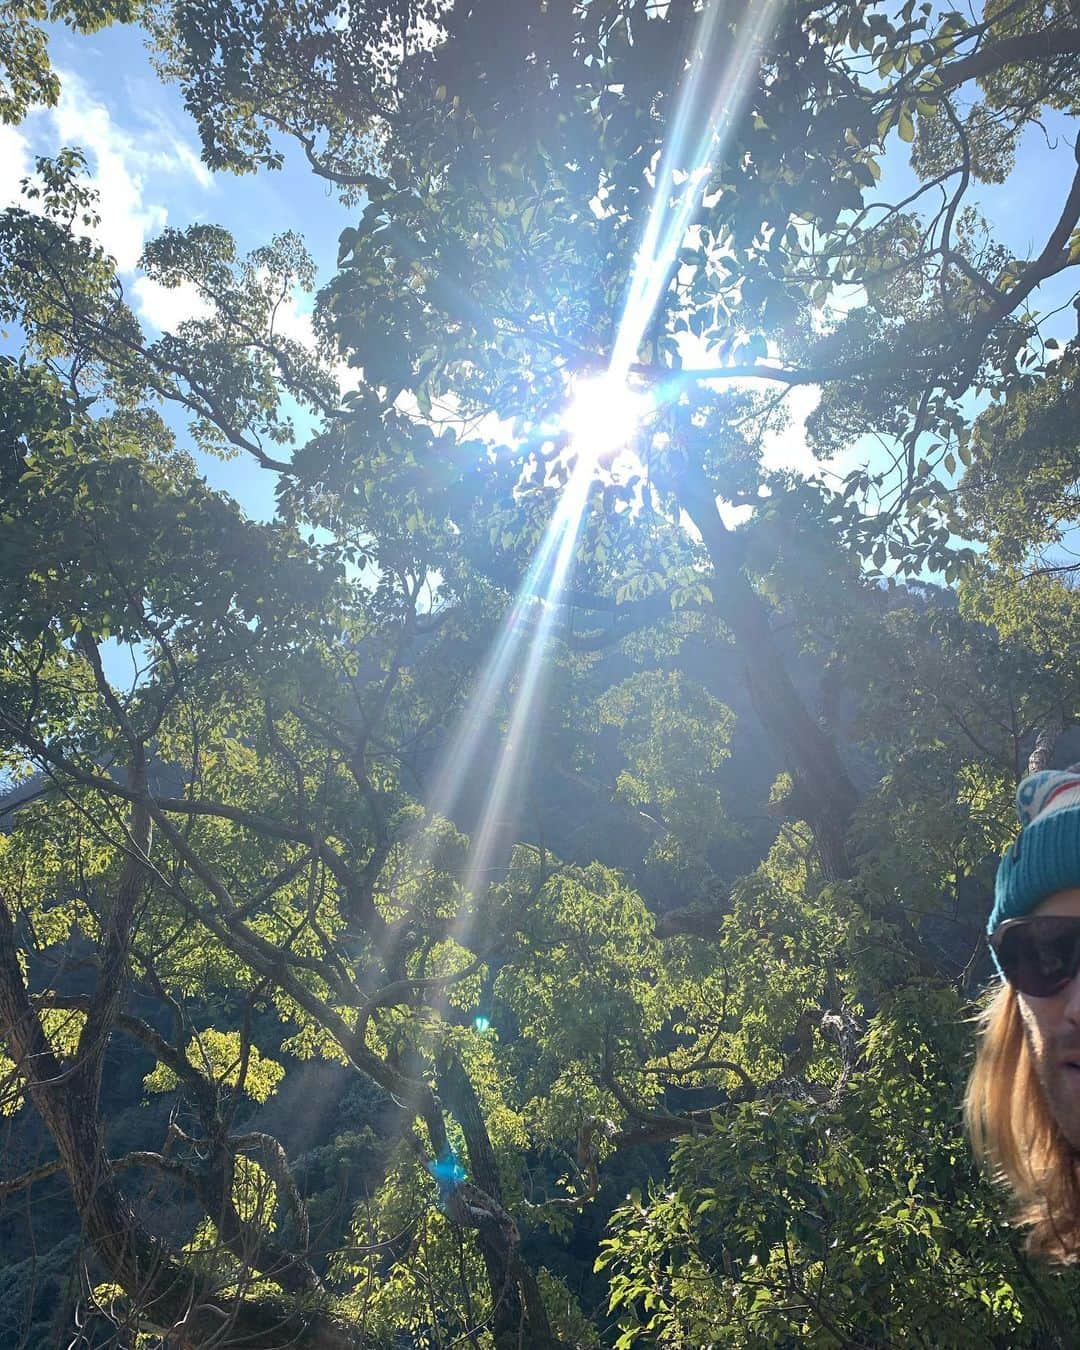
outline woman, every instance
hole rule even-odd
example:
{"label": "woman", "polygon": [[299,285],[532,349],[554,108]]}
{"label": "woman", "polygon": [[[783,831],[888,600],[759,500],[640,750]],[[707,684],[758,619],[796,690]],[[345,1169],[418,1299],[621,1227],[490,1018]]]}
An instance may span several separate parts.
{"label": "woman", "polygon": [[1077,1176],[1080,1142],[1080,773],[1048,771],[1026,777],[1016,792],[1021,832],[1000,863],[988,929],[991,951],[1003,982],[984,1012],[977,1054],[966,1095],[965,1117],[977,1156],[1014,1192],[1018,1221],[1030,1228],[1029,1249],[1058,1261],[1073,1262],[1080,1254],[1080,1183]]}

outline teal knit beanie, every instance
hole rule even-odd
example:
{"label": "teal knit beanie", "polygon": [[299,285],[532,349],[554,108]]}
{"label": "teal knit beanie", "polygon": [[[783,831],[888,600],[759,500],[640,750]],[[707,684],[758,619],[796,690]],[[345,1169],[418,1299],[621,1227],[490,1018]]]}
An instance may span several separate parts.
{"label": "teal knit beanie", "polygon": [[1080,771],[1071,769],[1067,771],[1043,771],[1028,776],[1019,785],[1016,798],[1021,832],[1002,857],[996,877],[995,902],[986,927],[989,935],[1004,921],[1027,914],[1043,900],[1058,891],[1080,886]]}

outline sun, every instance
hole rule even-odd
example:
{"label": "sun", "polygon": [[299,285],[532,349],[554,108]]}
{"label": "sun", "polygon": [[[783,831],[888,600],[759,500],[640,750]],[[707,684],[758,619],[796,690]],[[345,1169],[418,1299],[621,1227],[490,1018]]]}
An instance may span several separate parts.
{"label": "sun", "polygon": [[631,445],[642,422],[650,410],[650,400],[646,395],[630,388],[621,380],[610,374],[575,381],[571,400],[561,419],[561,426],[567,437],[571,451],[586,462],[609,463],[618,453]]}

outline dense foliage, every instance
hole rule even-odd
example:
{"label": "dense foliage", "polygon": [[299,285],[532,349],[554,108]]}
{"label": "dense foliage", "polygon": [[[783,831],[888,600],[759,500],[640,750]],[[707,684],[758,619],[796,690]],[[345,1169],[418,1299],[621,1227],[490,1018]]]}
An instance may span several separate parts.
{"label": "dense foliage", "polygon": [[[75,1318],[88,1344],[241,1346],[1068,1346],[1080,1309],[1076,1278],[1035,1268],[964,1148],[958,1115],[993,867],[1011,832],[1011,790],[1028,765],[1067,762],[1080,700],[1077,609],[1067,546],[1076,516],[1078,345],[1056,350],[1040,329],[1039,286],[1080,263],[1080,177],[1061,186],[1061,217],[1028,258],[1012,257],[971,203],[977,184],[1008,181],[1022,135],[1046,116],[1071,117],[1080,96],[1080,37],[1067,3],[989,3],[981,16],[908,3],[648,4],[638,0],[329,5],[307,0],[201,0],[146,8],[15,5],[1,49],[0,117],[56,94],[42,24],[144,23],[164,77],[178,82],[216,169],[271,172],[291,142],[354,212],[307,345],[279,331],[280,298],[314,286],[304,242],[282,234],[246,258],[217,226],[170,230],[146,247],[146,275],[199,292],[207,312],[155,340],[142,331],[107,258],[84,234],[95,208],[76,149],[39,164],[24,206],[0,214],[0,312],[23,346],[0,363],[0,754],[10,788],[0,840],[0,1010],[5,1216],[0,1339],[58,1344]],[[631,342],[621,374],[653,407],[632,438],[635,460],[603,454],[581,490],[588,447],[559,428],[576,390]],[[823,462],[872,434],[886,448],[846,474],[769,471],[762,456],[785,426],[785,393],[808,384],[822,391],[807,432]],[[249,455],[278,485],[274,519],[258,523],[201,478],[193,452]],[[636,270],[655,201],[679,224],[678,252]],[[540,601],[530,566],[538,551],[573,556],[564,590]],[[885,157],[911,159],[912,192],[890,203],[877,190]],[[581,492],[581,529],[559,533],[560,512]],[[127,685],[115,675],[118,649],[139,666]]]}

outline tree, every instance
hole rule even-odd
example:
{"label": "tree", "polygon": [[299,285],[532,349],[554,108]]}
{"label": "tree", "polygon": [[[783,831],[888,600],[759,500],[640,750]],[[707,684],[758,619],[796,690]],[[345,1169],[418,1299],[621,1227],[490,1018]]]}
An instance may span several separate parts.
{"label": "tree", "polygon": [[[1033,587],[1018,574],[1069,522],[1068,353],[1047,375],[1031,298],[1041,282],[1075,264],[1076,182],[1045,245],[1022,261],[996,247],[968,203],[972,182],[1007,175],[1014,144],[1047,106],[1072,111],[1080,50],[1066,7],[1009,4],[978,20],[910,5],[729,9],[710,28],[689,5],[545,5],[359,8],[344,25],[321,7],[161,7],[151,18],[164,72],[181,82],[214,166],[272,167],[282,132],[361,210],[317,305],[313,351],[276,331],[277,301],[313,278],[301,241],[286,235],[244,260],[219,228],[165,232],[143,259],[155,280],[195,285],[210,313],[153,342],[138,329],[106,258],[79,233],[92,209],[74,153],[40,165],[36,201],[0,219],[0,306],[26,335],[25,356],[2,367],[4,768],[27,785],[10,812],[0,877],[0,1019],[9,1051],[7,1108],[37,1111],[57,1158],[0,1183],[11,1194],[62,1170],[98,1266],[97,1303],[122,1322],[198,1344],[597,1344],[604,1298],[621,1321],[608,1340],[668,1344],[1066,1344],[1076,1292],[1029,1269],[957,1142],[955,1107],[986,887],[1010,828],[1010,787],[1031,753],[1048,759],[1075,713],[1075,660],[1051,637],[1076,621],[1062,577]],[[398,1112],[374,1192],[342,1213],[328,1187],[307,1194],[295,1158],[250,1116],[294,1058],[336,1058]],[[462,716],[538,745],[510,786],[502,847],[423,807]],[[485,686],[485,653],[551,522],[581,490],[582,522],[554,627],[524,603],[517,617],[553,673],[545,705],[528,704],[529,659]],[[624,380],[655,399],[630,472],[605,463],[584,492],[560,422],[581,380],[604,373],[631,335]],[[896,450],[895,470],[830,479],[765,472],[761,445],[784,419],[778,394],[803,383],[822,388],[810,434],[823,452],[874,429]],[[112,1153],[100,1094],[105,1055],[121,1037],[150,1056],[145,1088],[176,1103],[160,1146]],[[163,402],[189,415],[196,448],[247,454],[278,479],[278,517],[259,526],[206,487],[159,415]],[[674,132],[680,84],[700,121],[725,51],[737,67],[706,176]],[[553,776],[622,821],[624,845],[545,828]],[[681,227],[679,252],[633,286],[634,260],[656,196]],[[919,190],[900,205],[874,199],[879,161],[892,132],[911,146]],[[599,1283],[556,1254],[594,1208],[603,1217]],[[882,578],[967,568],[958,597]],[[131,647],[143,668],[127,691],[106,673],[109,640]],[[1022,428],[1037,489],[1000,450]],[[827,303],[853,285],[867,301],[838,318]],[[1001,400],[970,429],[975,386]],[[750,509],[744,525],[727,525],[718,498]],[[616,1209],[610,1175],[641,1187]],[[162,1187],[176,1202],[165,1220],[147,1202]],[[357,386],[341,395],[333,363],[345,361]],[[474,768],[502,782],[497,752]],[[477,675],[492,707],[468,702]]]}
{"label": "tree", "polygon": [[115,22],[132,22],[137,8],[127,0],[57,0],[50,4],[42,0],[12,0],[4,6],[5,23],[0,39],[0,123],[20,123],[31,107],[38,104],[54,105],[59,95],[60,81],[49,60],[47,24],[63,24],[79,34],[91,34]]}

